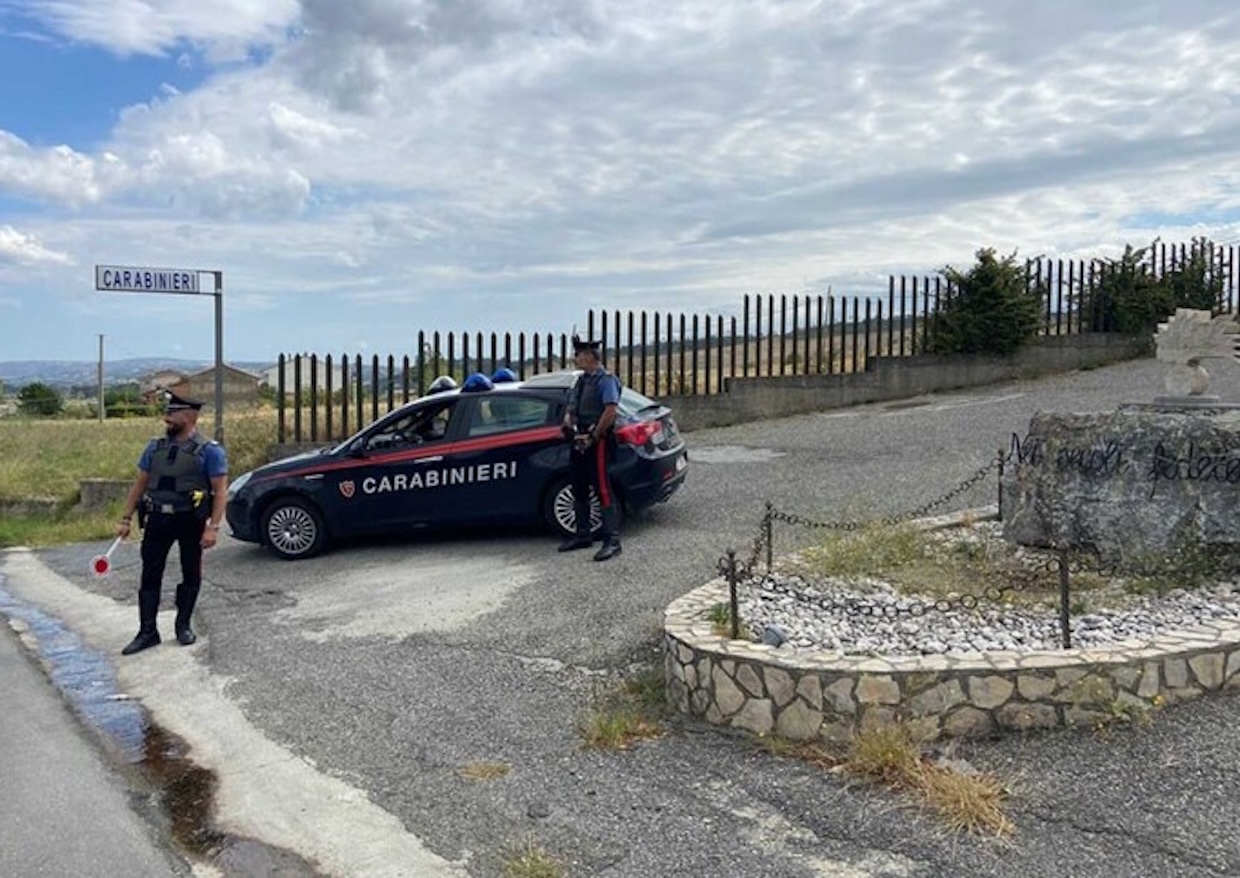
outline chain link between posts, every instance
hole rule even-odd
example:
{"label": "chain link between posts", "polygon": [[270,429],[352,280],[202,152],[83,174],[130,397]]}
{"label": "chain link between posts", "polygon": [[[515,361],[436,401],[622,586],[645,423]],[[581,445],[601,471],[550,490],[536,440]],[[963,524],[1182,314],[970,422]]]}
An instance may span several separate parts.
{"label": "chain link between posts", "polygon": [[[759,580],[761,588],[828,611],[838,611],[854,617],[864,616],[894,619],[904,616],[918,618],[931,611],[946,613],[958,610],[969,612],[975,611],[983,600],[1000,604],[1008,594],[1032,588],[1044,572],[1058,572],[1060,597],[1059,606],[1061,638],[1064,648],[1070,648],[1070,573],[1084,569],[1085,563],[1061,550],[1036,567],[1016,572],[1003,584],[986,586],[980,594],[965,594],[931,600],[908,598],[896,604],[877,604],[864,598],[813,593],[785,582],[776,581],[772,575],[774,522],[807,528],[852,532],[874,526],[892,526],[923,517],[967,492],[996,472],[1001,486],[1004,469],[1012,454],[1001,449],[988,463],[945,493],[908,511],[869,521],[822,521],[777,509],[768,501],[748,554],[742,562],[732,548],[719,561],[716,569],[729,583],[729,610],[730,632],[733,639],[739,637],[739,612],[738,583]],[[760,574],[757,566],[765,553],[765,572]]]}
{"label": "chain link between posts", "polygon": [[[929,612],[975,611],[983,601],[999,604],[1010,594],[1032,588],[1048,573],[1058,574],[1059,618],[1062,648],[1071,647],[1070,591],[1072,575],[1091,572],[1107,578],[1118,576],[1153,578],[1201,578],[1210,560],[1192,556],[1157,559],[1154,563],[1103,558],[1094,553],[1052,548],[1050,557],[1040,563],[1012,573],[1006,582],[986,586],[977,594],[954,595],[933,600],[906,598],[895,604],[880,604],[862,597],[816,593],[773,578],[774,522],[813,529],[853,532],[874,526],[893,526],[919,518],[961,496],[997,471],[999,484],[997,493],[1002,507],[1002,484],[1005,466],[1020,454],[1021,440],[1014,433],[1011,452],[1000,449],[992,460],[942,495],[908,511],[868,521],[822,521],[777,509],[768,501],[756,533],[743,560],[731,549],[718,561],[718,571],[729,583],[732,638],[737,638],[739,630],[737,584],[756,581],[760,587],[803,604],[854,616],[882,617],[891,619],[922,616]],[[764,560],[764,572],[758,569]]]}

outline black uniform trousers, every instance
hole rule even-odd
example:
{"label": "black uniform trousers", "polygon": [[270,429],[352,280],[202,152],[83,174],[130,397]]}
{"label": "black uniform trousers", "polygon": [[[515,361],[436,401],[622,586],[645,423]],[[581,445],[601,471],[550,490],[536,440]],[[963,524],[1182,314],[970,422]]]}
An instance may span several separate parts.
{"label": "black uniform trousers", "polygon": [[584,448],[579,448],[575,443],[570,454],[570,475],[574,497],[577,537],[587,539],[591,536],[589,496],[592,487],[601,505],[601,536],[605,544],[619,542],[617,501],[611,487],[608,471],[614,456],[613,439],[607,437]]}
{"label": "black uniform trousers", "polygon": [[139,593],[140,625],[143,632],[155,631],[163,578],[169,552],[174,543],[178,544],[182,578],[176,593],[176,626],[178,630],[188,625],[201,587],[203,549],[200,542],[207,522],[194,511],[169,514],[154,512],[147,516],[141,547],[142,569]]}

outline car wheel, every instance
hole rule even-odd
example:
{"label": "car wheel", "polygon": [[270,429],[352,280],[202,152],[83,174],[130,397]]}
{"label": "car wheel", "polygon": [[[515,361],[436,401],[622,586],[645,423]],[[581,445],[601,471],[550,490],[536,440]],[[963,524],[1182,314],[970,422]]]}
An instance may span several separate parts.
{"label": "car wheel", "polygon": [[[547,492],[544,501],[544,517],[548,525],[560,535],[567,537],[576,535],[576,515],[573,492],[569,478],[565,476],[556,480]],[[591,535],[597,535],[602,525],[600,504],[593,489],[591,489],[590,505],[591,527]],[[622,507],[617,503],[617,522],[622,518]]]}
{"label": "car wheel", "polygon": [[287,561],[308,558],[322,551],[326,544],[326,533],[321,513],[313,503],[298,497],[289,496],[276,499],[264,512],[262,530],[265,544],[277,556]]}

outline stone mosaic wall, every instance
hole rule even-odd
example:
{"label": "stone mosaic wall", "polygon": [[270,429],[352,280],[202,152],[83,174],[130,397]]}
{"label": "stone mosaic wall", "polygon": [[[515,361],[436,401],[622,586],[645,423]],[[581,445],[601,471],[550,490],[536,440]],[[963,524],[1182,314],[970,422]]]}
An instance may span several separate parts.
{"label": "stone mosaic wall", "polygon": [[1212,691],[1240,688],[1240,623],[1221,622],[1144,642],[1130,641],[1105,650],[1075,650],[1031,653],[1000,652],[890,658],[838,657],[730,639],[716,633],[708,617],[713,607],[727,600],[727,583],[719,579],[672,602],[665,614],[665,671],[669,701],[678,711],[717,725],[794,740],[822,739],[842,744],[868,728],[904,722],[923,738],[988,736],[1008,731],[1097,723],[1135,717],[1154,706],[1195,698]]}

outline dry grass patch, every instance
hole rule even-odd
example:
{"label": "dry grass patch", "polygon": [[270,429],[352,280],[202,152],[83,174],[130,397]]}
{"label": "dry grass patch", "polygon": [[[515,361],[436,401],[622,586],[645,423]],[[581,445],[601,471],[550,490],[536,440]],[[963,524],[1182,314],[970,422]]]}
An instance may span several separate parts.
{"label": "dry grass patch", "polygon": [[1006,836],[1014,832],[1015,826],[1003,811],[1003,802],[1006,797],[1005,785],[996,777],[988,775],[965,775],[924,761],[919,768],[918,791],[932,809],[936,811],[953,831]]}
{"label": "dry grass patch", "polygon": [[512,770],[512,766],[504,762],[492,761],[473,761],[458,768],[457,773],[463,779],[469,781],[488,781],[507,776]]}
{"label": "dry grass patch", "polygon": [[909,729],[901,724],[881,727],[859,734],[844,753],[819,741],[800,742],[771,737],[760,742],[763,749],[777,756],[798,759],[832,773],[843,773],[912,797],[935,812],[952,831],[1007,836],[1014,832],[1015,826],[1002,809],[1007,794],[1004,782],[992,775],[963,773],[927,759]]}
{"label": "dry grass patch", "polygon": [[926,759],[907,726],[893,725],[864,732],[855,739],[842,766],[844,771],[868,781],[915,796],[939,815],[953,831],[1009,836],[1016,828],[1002,808],[1007,791],[1002,781],[993,775],[961,773]]}

